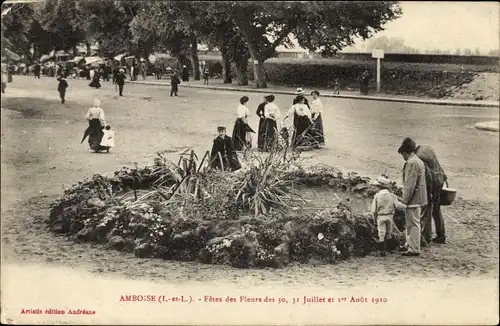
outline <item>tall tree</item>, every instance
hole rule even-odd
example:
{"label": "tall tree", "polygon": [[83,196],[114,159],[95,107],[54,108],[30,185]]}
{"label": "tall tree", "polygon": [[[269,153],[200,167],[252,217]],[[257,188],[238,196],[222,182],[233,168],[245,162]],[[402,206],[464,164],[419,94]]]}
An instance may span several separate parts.
{"label": "tall tree", "polygon": [[267,87],[263,63],[269,58],[275,56],[275,50],[278,45],[291,46],[290,35],[295,35],[300,46],[313,51],[320,49],[324,56],[330,56],[347,46],[352,45],[356,36],[366,39],[376,32],[382,30],[385,23],[398,17],[401,11],[396,1],[353,2],[335,1],[302,1],[282,2],[220,1],[207,4],[212,12],[225,13],[228,19],[232,20],[246,40],[251,57],[254,63],[254,74],[257,88]]}
{"label": "tall tree", "polygon": [[84,13],[78,9],[78,0],[45,0],[39,8],[38,16],[40,20],[40,24],[45,31],[50,34],[52,44],[54,50],[72,50],[79,43],[86,40],[86,33],[82,24]]}
{"label": "tall tree", "polygon": [[24,4],[21,3],[17,4],[6,4],[2,6],[1,29],[1,38],[2,54],[4,49],[8,49],[20,55],[29,55],[30,48],[29,41],[32,21],[34,13],[34,9],[32,4]]}

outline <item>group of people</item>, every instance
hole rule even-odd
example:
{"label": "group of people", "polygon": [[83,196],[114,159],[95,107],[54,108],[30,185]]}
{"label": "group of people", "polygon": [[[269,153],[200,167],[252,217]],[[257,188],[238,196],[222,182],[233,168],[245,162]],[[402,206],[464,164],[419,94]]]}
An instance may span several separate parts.
{"label": "group of people", "polygon": [[[410,138],[405,138],[398,150],[405,162],[402,170],[403,184],[403,192],[401,198],[390,192],[392,185],[391,181],[384,177],[380,177],[373,183],[380,188],[372,201],[371,212],[377,221],[378,241],[378,248],[382,256],[386,255],[387,244],[391,239],[393,230],[396,226],[393,219],[397,209],[405,210],[405,245],[400,248],[403,256],[412,257],[420,255],[421,248],[433,243],[446,244],[445,226],[441,210],[441,193],[444,185],[447,181],[447,177],[442,168],[433,149],[428,145],[418,145]],[[435,224],[436,237],[432,238],[432,220]]]}
{"label": "group of people", "polygon": [[[256,113],[259,118],[259,122],[257,134],[257,146],[260,151],[270,152],[277,143],[279,135],[294,148],[322,148],[325,144],[323,121],[323,105],[320,99],[320,94],[317,90],[310,93],[313,99],[310,104],[302,88],[298,88],[293,103],[282,121],[280,109],[275,103],[275,95],[264,96],[264,100],[258,107]],[[219,136],[214,141],[212,149],[212,164],[214,168],[237,170],[241,166],[237,160],[236,152],[252,148],[253,131],[248,122],[250,111],[247,106],[250,99],[246,96],[242,96],[237,111],[237,116],[232,133],[232,137],[226,136],[226,128],[221,125],[218,129]],[[288,119],[293,119],[293,133],[290,141],[288,130],[284,125]]]}
{"label": "group of people", "polygon": [[81,143],[88,137],[88,142],[91,150],[97,153],[98,152],[105,151],[108,153],[113,146],[114,148],[114,132],[109,124],[106,124],[105,119],[104,112],[100,105],[100,100],[94,98],[93,106],[89,108],[84,118],[88,121],[89,126],[85,131]]}

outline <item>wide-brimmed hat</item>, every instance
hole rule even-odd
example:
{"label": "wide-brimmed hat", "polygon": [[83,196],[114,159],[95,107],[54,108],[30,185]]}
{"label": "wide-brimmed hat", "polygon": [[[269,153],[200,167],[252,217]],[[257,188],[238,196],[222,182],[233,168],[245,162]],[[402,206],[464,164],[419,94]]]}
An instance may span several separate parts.
{"label": "wide-brimmed hat", "polygon": [[376,177],[378,178],[373,182],[373,185],[379,186],[384,188],[388,188],[392,187],[392,181],[386,178],[381,176],[380,177]]}
{"label": "wide-brimmed hat", "polygon": [[295,94],[300,95],[301,95],[305,94],[305,90],[303,88],[299,87],[298,89],[297,87]]}
{"label": "wide-brimmed hat", "polygon": [[118,71],[123,73],[124,71],[124,69],[118,69],[120,70]]}

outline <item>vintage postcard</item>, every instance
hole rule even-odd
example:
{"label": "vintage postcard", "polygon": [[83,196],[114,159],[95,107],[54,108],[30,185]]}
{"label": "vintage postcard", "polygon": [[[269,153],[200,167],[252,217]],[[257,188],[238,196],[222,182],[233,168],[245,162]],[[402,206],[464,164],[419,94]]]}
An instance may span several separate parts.
{"label": "vintage postcard", "polygon": [[43,0],[2,2],[1,13],[1,322],[5,324],[226,325],[414,325],[497,325],[499,321],[499,72],[500,6],[498,2],[338,1],[189,1]]}

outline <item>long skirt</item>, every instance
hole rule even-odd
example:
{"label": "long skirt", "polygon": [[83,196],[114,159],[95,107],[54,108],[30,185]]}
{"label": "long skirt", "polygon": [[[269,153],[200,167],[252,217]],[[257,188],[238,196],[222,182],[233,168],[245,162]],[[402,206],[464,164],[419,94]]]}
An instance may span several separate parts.
{"label": "long skirt", "polygon": [[258,131],[258,140],[257,138],[258,149],[262,150],[264,149],[265,141],[265,119],[263,118],[261,118],[259,122]]}
{"label": "long skirt", "polygon": [[249,146],[248,142],[248,138],[247,131],[248,130],[247,125],[242,119],[238,118],[235,122],[233,129],[232,138],[233,146],[234,150],[239,151],[243,150],[244,148]]}
{"label": "long skirt", "polygon": [[104,134],[102,130],[102,126],[100,120],[98,119],[93,119],[89,121],[89,138],[88,142],[91,150],[96,151],[103,150],[107,148],[100,146],[101,141]]}
{"label": "long skirt", "polygon": [[322,115],[320,115],[315,121],[312,131],[313,137],[319,145],[325,145],[324,132],[323,124]]}
{"label": "long skirt", "polygon": [[297,116],[294,133],[293,132],[292,142],[293,146],[311,146],[314,142],[312,135],[311,128],[312,128],[310,120],[307,116]]}
{"label": "long skirt", "polygon": [[275,143],[276,139],[276,136],[277,124],[275,120],[266,118],[264,124],[264,151],[270,151],[273,147]]}
{"label": "long skirt", "polygon": [[101,87],[101,85],[98,79],[97,78],[93,78],[91,83],[89,85],[90,87],[97,88],[97,89]]}

